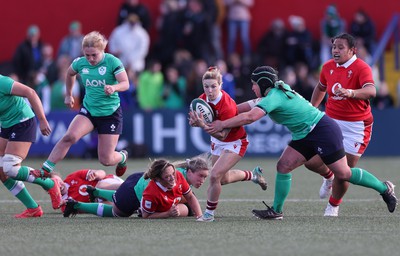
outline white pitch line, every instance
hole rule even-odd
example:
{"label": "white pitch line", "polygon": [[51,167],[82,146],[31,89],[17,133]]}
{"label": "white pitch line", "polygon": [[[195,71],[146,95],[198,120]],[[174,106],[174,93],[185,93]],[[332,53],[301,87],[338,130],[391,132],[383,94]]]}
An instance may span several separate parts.
{"label": "white pitch line", "polygon": [[[232,198],[234,199],[220,199],[219,202],[256,202],[265,201],[272,202],[274,198],[246,199]],[[288,199],[284,202],[327,202],[328,199]],[[381,199],[344,199],[344,202],[371,202],[378,201]],[[0,203],[20,203],[20,201],[18,200],[0,200]],[[50,200],[34,200],[38,203],[45,203],[50,202]],[[206,199],[201,199],[198,201],[202,202],[206,202]]]}

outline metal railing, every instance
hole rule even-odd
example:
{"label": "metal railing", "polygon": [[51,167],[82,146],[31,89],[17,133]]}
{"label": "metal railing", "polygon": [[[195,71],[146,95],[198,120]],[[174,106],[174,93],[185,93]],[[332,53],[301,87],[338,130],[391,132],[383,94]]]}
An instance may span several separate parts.
{"label": "metal railing", "polygon": [[400,70],[399,49],[399,39],[400,41],[399,32],[399,27],[400,15],[399,13],[395,13],[386,28],[373,54],[369,65],[372,66],[379,62],[379,72],[381,81],[385,80],[385,71],[384,73],[385,68],[384,55],[385,49],[393,35],[394,37],[394,42],[395,62],[395,66],[396,70]]}

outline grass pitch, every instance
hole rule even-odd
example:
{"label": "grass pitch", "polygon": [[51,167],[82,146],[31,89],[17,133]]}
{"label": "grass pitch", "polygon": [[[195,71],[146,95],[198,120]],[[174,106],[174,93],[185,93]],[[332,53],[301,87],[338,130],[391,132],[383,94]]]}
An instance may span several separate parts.
{"label": "grass pitch", "polygon": [[[42,218],[26,219],[14,219],[13,215],[24,210],[24,206],[6,190],[4,186],[0,186],[0,230],[1,234],[0,247],[0,255],[86,255],[208,255],[336,255],[397,255],[400,248],[399,243],[400,232],[399,209],[390,214],[379,194],[372,190],[352,185],[344,198],[338,218],[328,218],[322,216],[328,200],[319,200],[318,193],[322,178],[302,168],[294,170],[292,188],[284,208],[284,219],[280,221],[268,221],[255,219],[250,212],[255,208],[263,209],[262,199],[271,205],[273,201],[276,159],[244,158],[236,167],[250,170],[257,165],[263,166],[268,183],[268,188],[265,192],[251,182],[241,182],[224,186],[216,214],[216,221],[212,223],[199,223],[190,218],[147,220],[135,217],[127,218],[102,218],[92,215],[83,214],[72,218],[63,218],[61,212],[52,210],[48,194],[38,186],[26,183],[27,188],[42,207],[45,213]],[[362,158],[358,166],[368,170],[383,180],[390,180],[395,184],[400,184],[400,158]],[[109,173],[113,173],[113,168],[103,167],[95,160],[70,159],[57,164],[57,169],[63,176],[77,169],[90,168],[103,168]],[[135,171],[144,171],[149,164],[149,160],[129,159],[129,169],[124,178]],[[203,209],[205,205],[207,182],[202,188],[194,191],[199,198]],[[24,164],[39,168],[44,159],[28,159]],[[396,193],[400,194],[396,186]]]}

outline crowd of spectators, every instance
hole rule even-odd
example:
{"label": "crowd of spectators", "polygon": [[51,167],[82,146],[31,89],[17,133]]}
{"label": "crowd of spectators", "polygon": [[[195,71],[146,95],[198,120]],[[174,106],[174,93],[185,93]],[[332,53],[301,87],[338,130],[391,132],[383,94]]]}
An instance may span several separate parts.
{"label": "crowd of spectators", "polygon": [[[201,76],[209,66],[218,66],[223,73],[223,88],[239,103],[251,98],[254,94],[247,89],[251,70],[260,65],[268,65],[274,67],[279,71],[281,78],[307,99],[310,99],[313,89],[318,83],[320,65],[331,57],[330,50],[330,38],[341,32],[349,32],[358,39],[359,57],[365,60],[372,55],[376,44],[376,36],[374,24],[365,11],[361,9],[354,13],[354,17],[349,23],[343,19],[335,5],[328,5],[321,23],[321,38],[316,39],[307,27],[305,17],[290,15],[286,23],[282,18],[275,18],[257,43],[250,43],[251,15],[250,9],[254,5],[254,0],[163,0],[160,6],[160,16],[152,20],[149,11],[142,0],[125,0],[116,16],[116,25],[109,37],[108,51],[121,59],[127,71],[130,81],[130,89],[121,95],[121,107],[126,108],[139,108],[145,111],[150,111],[162,108],[177,109],[184,107],[202,91]],[[12,61],[14,78],[36,89],[44,104],[46,111],[64,109],[63,98],[65,79],[65,72],[72,60],[81,55],[82,25],[79,21],[71,21],[67,33],[58,46],[58,52],[54,54],[52,46],[41,40],[39,27],[33,24],[27,29],[26,38],[17,48]],[[376,75],[377,97],[371,102],[379,109],[394,106],[394,101],[387,88],[387,84]],[[82,86],[76,86],[75,96],[78,103],[84,98]],[[152,26],[156,29],[157,40],[152,43],[149,30]],[[226,46],[222,45],[222,31],[226,32]]]}

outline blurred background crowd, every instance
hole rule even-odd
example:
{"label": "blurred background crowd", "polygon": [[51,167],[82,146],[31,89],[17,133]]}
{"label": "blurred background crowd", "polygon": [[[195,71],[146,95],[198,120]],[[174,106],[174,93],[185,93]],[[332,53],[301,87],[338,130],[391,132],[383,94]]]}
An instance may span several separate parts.
{"label": "blurred background crowd", "polygon": [[[320,22],[320,32],[317,39],[309,29],[305,17],[291,14],[286,20],[278,16],[274,18],[257,42],[251,41],[252,17],[252,9],[256,0],[161,0],[159,6],[159,15],[153,18],[144,0],[124,0],[116,14],[107,14],[115,23],[115,27],[107,37],[109,41],[107,51],[120,58],[128,72],[130,83],[130,89],[120,94],[122,107],[126,109],[138,108],[147,111],[163,108],[172,109],[179,109],[187,107],[190,101],[202,93],[201,77],[209,66],[218,66],[223,74],[223,89],[231,95],[238,103],[251,98],[253,94],[249,87],[251,70],[260,65],[269,65],[278,69],[282,79],[307,99],[311,98],[312,91],[318,82],[321,65],[331,57],[331,45],[330,38],[341,32],[348,32],[357,38],[357,56],[369,63],[378,43],[375,21],[361,8],[355,11],[351,20],[346,20],[341,16],[340,9],[334,4],[327,4]],[[57,45],[51,44],[42,39],[43,31],[39,25],[31,24],[26,30],[26,37],[15,49],[11,60],[1,65],[1,73],[12,77],[34,88],[40,96],[46,111],[67,109],[64,103],[65,73],[72,60],[82,55],[81,50],[82,39],[87,30],[83,21],[71,20],[67,28],[60,28],[66,31],[65,35]],[[396,106],[396,99],[389,91],[387,82],[380,76],[377,65],[372,65],[378,95],[372,102],[373,107],[382,109]],[[81,84],[74,86],[76,102],[82,101],[84,91]]]}

